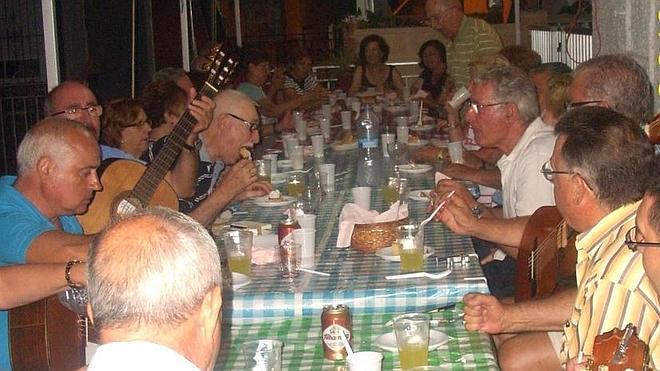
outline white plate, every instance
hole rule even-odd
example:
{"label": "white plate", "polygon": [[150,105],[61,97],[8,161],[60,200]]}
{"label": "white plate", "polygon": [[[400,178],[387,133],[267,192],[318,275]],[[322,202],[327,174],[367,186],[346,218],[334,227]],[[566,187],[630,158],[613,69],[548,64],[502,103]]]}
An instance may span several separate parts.
{"label": "white plate", "polygon": [[292,160],[278,160],[277,162],[278,168],[292,168]]}
{"label": "white plate", "polygon": [[356,149],[358,148],[358,145],[357,141],[355,142],[345,144],[333,143],[330,145],[333,150],[338,151],[346,151]]}
{"label": "white plate", "polygon": [[[408,197],[413,200],[415,201],[426,202],[430,200],[428,196],[429,194],[432,190],[428,189],[429,190],[418,190],[410,191]],[[422,195],[423,192],[426,195]]]}
{"label": "white plate", "polygon": [[233,290],[237,290],[245,286],[251,282],[251,279],[247,276],[243,274],[234,272],[232,272],[232,288]]}
{"label": "white plate", "polygon": [[428,171],[432,169],[432,166],[428,164],[416,164],[413,166],[409,164],[402,164],[404,165],[399,165],[399,171],[406,173],[417,174],[423,173]]}
{"label": "white plate", "polygon": [[[400,255],[393,255],[391,246],[389,247],[382,248],[376,251],[376,255],[387,261],[400,262]],[[434,251],[431,247],[427,246],[424,246],[424,258],[426,258],[432,255],[433,255]]]}
{"label": "white plate", "polygon": [[[398,353],[398,349],[396,341],[396,336],[394,332],[391,332],[378,336],[375,341],[375,345],[384,350],[389,352]],[[429,336],[429,346],[428,350],[430,351],[434,350],[447,343],[449,339],[445,333],[435,330],[431,329]]]}
{"label": "white plate", "polygon": [[434,147],[443,148],[447,148],[448,146],[448,141],[446,140],[441,139],[437,138],[432,138],[430,142]]}
{"label": "white plate", "polygon": [[416,122],[409,126],[409,130],[414,131],[424,131],[433,130],[436,126],[433,124],[428,124],[416,125]]}
{"label": "white plate", "polygon": [[269,201],[268,196],[258,197],[260,198],[255,198],[254,201],[257,206],[268,207],[286,206],[293,202],[296,198],[289,196],[285,196],[283,195],[281,200],[270,200]]}
{"label": "white plate", "polygon": [[429,143],[429,140],[424,139],[420,139],[416,142],[408,142],[408,146],[414,147],[419,146],[423,146]]}

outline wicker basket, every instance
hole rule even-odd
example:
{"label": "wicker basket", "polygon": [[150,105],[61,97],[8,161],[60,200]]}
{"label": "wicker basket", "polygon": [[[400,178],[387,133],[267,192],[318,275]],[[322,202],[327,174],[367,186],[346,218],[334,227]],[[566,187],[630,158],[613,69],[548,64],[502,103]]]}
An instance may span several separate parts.
{"label": "wicker basket", "polygon": [[409,223],[407,218],[396,221],[368,224],[355,224],[351,238],[351,246],[356,249],[363,252],[372,252],[385,247],[391,246],[396,238],[396,227]]}

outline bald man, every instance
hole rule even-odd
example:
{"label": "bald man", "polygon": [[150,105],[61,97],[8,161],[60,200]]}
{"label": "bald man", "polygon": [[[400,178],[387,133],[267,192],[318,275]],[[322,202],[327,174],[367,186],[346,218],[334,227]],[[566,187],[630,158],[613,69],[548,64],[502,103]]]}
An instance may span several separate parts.
{"label": "bald man", "polygon": [[[82,229],[74,215],[85,212],[95,192],[101,188],[96,170],[100,162],[99,148],[93,128],[84,126],[80,123],[60,118],[47,118],[30,129],[19,146],[17,157],[18,167],[18,176],[4,176],[0,178],[0,236],[4,238],[0,255],[0,264],[51,263],[66,263],[86,260],[87,250],[91,237],[82,235]],[[7,327],[7,312],[1,311],[0,316],[0,369],[11,369],[8,364]],[[43,276],[44,282],[55,279],[49,276]],[[60,271],[59,279],[65,276],[65,271]]]}

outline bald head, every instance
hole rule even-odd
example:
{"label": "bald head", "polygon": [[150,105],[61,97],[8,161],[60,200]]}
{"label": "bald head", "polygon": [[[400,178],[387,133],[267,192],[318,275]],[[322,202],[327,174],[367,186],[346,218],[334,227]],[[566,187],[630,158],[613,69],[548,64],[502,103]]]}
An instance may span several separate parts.
{"label": "bald head", "polygon": [[141,209],[134,214],[113,221],[93,242],[88,256],[88,288],[95,326],[101,331],[114,328],[139,329],[150,331],[159,331],[174,328],[188,319],[199,307],[209,290],[221,286],[221,267],[216,245],[204,227],[186,215],[165,208]]}
{"label": "bald head", "polygon": [[[64,81],[49,92],[44,104],[44,109],[46,116],[55,116],[65,118],[79,122],[93,130],[98,141],[100,134],[100,115],[102,112],[100,106],[96,109],[88,109],[92,107],[98,106],[97,98],[89,88],[80,82],[74,81]],[[75,113],[70,113],[66,110],[77,109]],[[80,108],[88,108],[81,111]]]}
{"label": "bald head", "polygon": [[94,150],[98,151],[98,147],[94,133],[88,128],[77,122],[63,118],[49,117],[38,123],[27,132],[18,149],[17,157],[18,169],[18,175],[21,176],[34,171],[38,160],[43,157],[51,157],[55,162],[62,163],[66,163],[72,160],[72,155],[74,146],[83,146],[90,147],[90,150]]}
{"label": "bald head", "polygon": [[[251,98],[240,91],[228,89],[220,92],[214,99],[216,106],[214,113],[214,119],[224,113],[229,113],[238,114],[234,112],[238,110],[242,111],[245,110],[256,113],[255,105]],[[239,115],[243,117],[245,116]]]}

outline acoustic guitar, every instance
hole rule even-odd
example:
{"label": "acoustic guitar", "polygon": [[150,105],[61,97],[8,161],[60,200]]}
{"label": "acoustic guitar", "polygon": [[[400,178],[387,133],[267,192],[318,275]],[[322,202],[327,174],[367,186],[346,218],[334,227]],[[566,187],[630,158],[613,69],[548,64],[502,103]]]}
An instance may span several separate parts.
{"label": "acoustic guitar", "polygon": [[589,368],[593,370],[598,370],[600,365],[606,365],[609,371],[623,371],[627,369],[638,370],[646,370],[649,354],[648,345],[638,338],[636,332],[636,327],[629,323],[623,330],[616,328],[606,333],[596,336],[594,343],[593,355],[589,363]]}
{"label": "acoustic guitar", "polygon": [[[151,206],[164,206],[178,211],[178,198],[176,193],[164,178],[175,162],[196,122],[190,111],[186,110],[167,138],[166,143],[152,162],[146,167],[136,161],[120,159],[112,159],[103,163],[99,170],[101,183],[104,189],[96,193],[86,213],[78,216],[78,220],[82,226],[85,234],[92,234],[100,232],[108,223],[112,216],[129,212],[139,208]],[[216,94],[227,82],[238,63],[236,58],[228,55],[224,50],[219,48],[212,64],[207,79],[197,96],[198,100],[202,95],[213,98]]]}
{"label": "acoustic guitar", "polygon": [[560,288],[563,281],[574,280],[577,253],[575,249],[575,234],[562,219],[556,207],[552,206],[545,206],[536,210],[529,220],[524,231],[516,262],[516,272],[515,301],[525,301],[530,299],[547,297]]}

